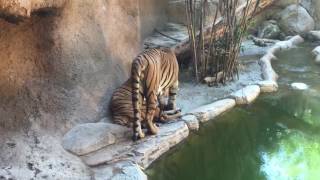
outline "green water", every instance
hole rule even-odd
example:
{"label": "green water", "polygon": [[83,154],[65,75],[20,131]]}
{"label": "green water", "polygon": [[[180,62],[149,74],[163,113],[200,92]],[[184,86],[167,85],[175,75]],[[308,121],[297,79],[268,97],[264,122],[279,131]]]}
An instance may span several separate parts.
{"label": "green water", "polygon": [[[151,180],[258,180],[262,179],[279,180],[320,180],[320,78],[320,66],[315,65],[312,59],[310,45],[304,45],[301,47],[278,54],[279,60],[273,62],[274,69],[279,73],[280,77],[279,81],[280,89],[277,93],[263,95],[252,105],[236,108],[214,120],[203,125],[200,131],[192,134],[188,139],[152,165],[146,172]],[[302,82],[307,84],[310,88],[304,91],[292,90],[289,85],[293,82]]]}

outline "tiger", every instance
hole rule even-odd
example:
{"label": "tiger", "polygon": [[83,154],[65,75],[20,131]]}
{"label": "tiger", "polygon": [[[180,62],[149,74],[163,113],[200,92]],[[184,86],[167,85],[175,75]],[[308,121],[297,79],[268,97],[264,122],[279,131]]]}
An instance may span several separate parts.
{"label": "tiger", "polygon": [[[178,88],[179,80],[178,82],[179,67],[177,59],[175,54],[173,50],[169,49],[152,48],[146,50],[141,53],[133,60],[131,68],[131,72],[132,100],[134,118],[133,121],[133,141],[146,137],[141,127],[141,121],[144,120],[146,121],[149,133],[153,134],[157,134],[158,130],[157,126],[153,122],[156,109],[157,111],[158,96],[162,95],[164,91],[169,91],[169,96],[167,104],[165,110],[176,110],[176,97]],[[146,103],[145,108],[146,106],[145,113],[142,120],[141,114],[142,115],[141,111],[143,110],[140,105],[139,99],[145,99]]]}
{"label": "tiger", "polygon": [[[112,116],[113,122],[117,124],[129,127],[132,127],[132,125],[134,117],[132,101],[132,83],[131,79],[128,79],[124,84],[115,90],[112,96],[110,105],[110,109]],[[146,106],[146,102],[145,100],[141,98],[143,96],[140,96],[139,100],[139,104],[141,104],[140,111],[141,109],[141,119],[144,120],[145,118]],[[159,119],[159,118],[165,122],[166,118],[160,115],[162,111],[161,107],[160,102],[159,102],[157,107],[156,107],[154,120],[155,119]]]}

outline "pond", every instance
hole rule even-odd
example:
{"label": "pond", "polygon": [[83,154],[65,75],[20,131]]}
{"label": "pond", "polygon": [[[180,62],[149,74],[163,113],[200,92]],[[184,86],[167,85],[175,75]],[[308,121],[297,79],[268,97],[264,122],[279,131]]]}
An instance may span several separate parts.
{"label": "pond", "polygon": [[[248,106],[235,108],[216,119],[203,125],[199,132],[194,133],[183,143],[176,147],[152,165],[146,172],[151,180],[219,180],[260,180],[268,179],[272,180],[303,179],[311,180],[320,178],[320,66],[316,66],[311,55],[312,46],[308,44],[288,51],[277,54],[279,61],[273,61],[274,70],[280,75],[279,84],[279,92],[261,95],[254,104]],[[294,82],[303,82],[309,86],[309,90],[293,90],[289,85]]]}

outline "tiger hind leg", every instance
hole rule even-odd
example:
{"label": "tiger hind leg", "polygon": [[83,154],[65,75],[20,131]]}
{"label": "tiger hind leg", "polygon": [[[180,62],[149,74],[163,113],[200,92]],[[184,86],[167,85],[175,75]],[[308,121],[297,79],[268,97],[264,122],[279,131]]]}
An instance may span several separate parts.
{"label": "tiger hind leg", "polygon": [[135,120],[133,125],[134,133],[132,139],[134,141],[136,141],[145,137],[145,135],[143,131],[142,130],[141,125],[141,121],[139,120]]}
{"label": "tiger hind leg", "polygon": [[169,89],[169,96],[167,105],[165,109],[166,111],[169,110],[176,110],[176,97],[178,89],[178,81],[176,81]]}
{"label": "tiger hind leg", "polygon": [[[143,120],[140,115],[141,115],[139,110],[135,108],[134,110],[133,127],[133,133],[134,131],[133,138],[132,136],[133,141],[137,141],[136,140],[144,138],[145,136],[144,132],[142,130],[141,121]],[[138,102],[134,102],[138,104],[140,102],[136,101]],[[137,104],[136,107],[138,107]]]}
{"label": "tiger hind leg", "polygon": [[147,109],[146,120],[148,127],[148,129],[149,133],[153,134],[157,134],[158,132],[158,127],[155,125],[154,120],[154,116],[156,112],[157,104],[157,95],[156,97],[155,93],[151,93],[147,99]]}

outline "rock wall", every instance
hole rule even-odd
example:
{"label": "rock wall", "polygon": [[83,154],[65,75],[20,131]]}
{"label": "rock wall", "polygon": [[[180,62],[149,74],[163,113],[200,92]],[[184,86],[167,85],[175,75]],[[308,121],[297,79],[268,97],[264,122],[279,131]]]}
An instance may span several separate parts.
{"label": "rock wall", "polygon": [[[274,3],[274,5],[270,8],[262,13],[261,14],[261,15],[255,18],[255,22],[253,26],[253,29],[260,25],[266,20],[274,19],[275,20],[279,20],[279,14],[291,5],[295,4],[301,6],[296,6],[298,7],[303,7],[312,18],[314,22],[314,25],[315,29],[320,29],[320,1],[316,0],[282,0]],[[301,8],[300,8],[296,10],[301,12]],[[303,22],[303,19],[299,20]],[[298,15],[301,16],[299,12]],[[296,22],[292,22],[293,24]]]}
{"label": "rock wall", "polygon": [[25,129],[49,129],[54,131],[58,130],[64,131],[76,123],[93,122],[108,114],[108,103],[113,90],[121,84],[128,76],[131,61],[142,48],[142,39],[151,33],[156,26],[160,26],[166,19],[162,6],[166,6],[166,1],[146,0],[97,0],[93,1],[85,0],[72,0],[65,2],[63,7],[50,12],[37,13],[16,24],[12,24],[0,18],[0,58],[0,127],[8,130]]}
{"label": "rock wall", "polygon": [[319,30],[320,28],[320,1],[318,0],[311,0],[311,4],[310,9],[312,15],[315,21],[315,25],[317,30]]}
{"label": "rock wall", "polygon": [[[185,0],[169,0],[169,5],[167,9],[166,10],[167,13],[170,18],[170,21],[176,23],[187,24]],[[208,6],[206,9],[206,24],[211,23],[213,22],[215,14],[217,7],[218,0],[209,0],[208,2]],[[202,1],[198,0],[196,4],[196,10],[197,16],[200,16],[201,10],[200,2]],[[242,2],[241,0],[239,4],[243,3]],[[197,24],[200,24],[200,22],[197,22]]]}

